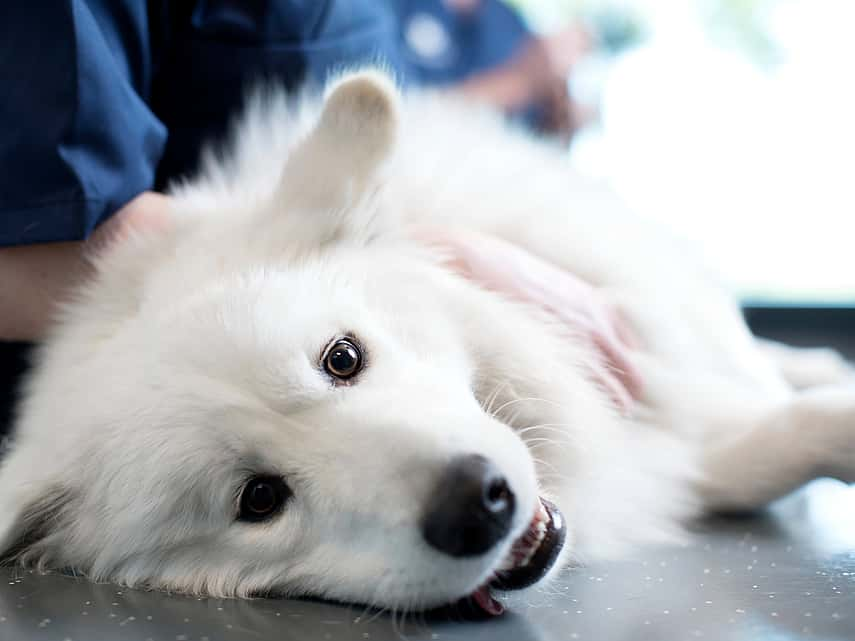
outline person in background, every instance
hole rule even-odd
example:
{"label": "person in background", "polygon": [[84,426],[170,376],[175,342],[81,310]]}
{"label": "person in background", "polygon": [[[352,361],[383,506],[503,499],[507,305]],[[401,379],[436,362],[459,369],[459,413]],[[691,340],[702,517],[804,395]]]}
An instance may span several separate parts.
{"label": "person in background", "polygon": [[[151,228],[170,224],[169,198],[159,193],[170,181],[193,172],[201,145],[222,138],[250,83],[273,80],[292,90],[305,82],[320,83],[339,67],[382,60],[405,83],[458,85],[459,92],[515,111],[546,95],[541,79],[522,89],[520,74],[533,71],[544,44],[535,44],[508,10],[496,2],[449,2],[448,9],[461,21],[456,28],[469,29],[465,56],[446,76],[413,58],[418,53],[408,45],[414,12],[404,13],[406,0],[397,9],[379,0],[330,0],[311,2],[296,0],[201,0],[179,3],[166,0],[57,0],[49,5],[8,1],[0,6],[0,80],[5,92],[0,104],[0,431],[9,424],[19,379],[26,368],[30,345],[43,337],[58,303],[88,274],[87,251],[120,241],[130,227]],[[456,258],[453,265],[470,278],[546,307],[589,336],[604,357],[596,375],[624,408],[640,390],[640,381],[625,356],[627,346],[622,325],[589,286],[511,245],[474,234],[464,237],[433,234]],[[523,284],[549,278],[560,287],[548,300],[536,300]],[[514,39],[501,46],[490,35],[514,31]],[[485,11],[475,26],[471,11]]]}
{"label": "person in background", "polygon": [[592,47],[592,36],[578,23],[574,23],[548,36],[537,35],[531,32],[522,18],[512,7],[498,0],[387,0],[396,12],[400,26],[402,54],[419,84],[445,87],[474,99],[495,105],[539,131],[569,139],[577,125],[574,107],[568,92],[568,79],[574,64]]}

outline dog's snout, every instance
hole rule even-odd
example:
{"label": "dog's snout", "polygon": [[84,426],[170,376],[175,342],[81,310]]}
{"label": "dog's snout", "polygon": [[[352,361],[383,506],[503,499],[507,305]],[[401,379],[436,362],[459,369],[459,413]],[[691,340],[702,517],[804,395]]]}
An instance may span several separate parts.
{"label": "dog's snout", "polygon": [[454,459],[448,466],[429,501],[422,527],[422,534],[427,543],[436,549],[453,557],[475,556],[485,553],[508,534],[515,509],[515,498],[510,485],[498,469],[484,457],[479,455],[469,455]]}

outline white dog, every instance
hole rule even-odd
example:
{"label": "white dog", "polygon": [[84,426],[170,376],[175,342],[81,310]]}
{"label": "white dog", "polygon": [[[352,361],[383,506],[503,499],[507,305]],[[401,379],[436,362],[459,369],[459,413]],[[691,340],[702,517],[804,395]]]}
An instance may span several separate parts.
{"label": "white dog", "polygon": [[[207,157],[201,177],[175,190],[175,223],[167,230],[137,235],[97,258],[97,275],[67,308],[42,348],[21,405],[12,446],[0,469],[0,546],[9,560],[42,569],[71,567],[96,580],[220,596],[263,594],[308,595],[387,607],[425,609],[469,597],[486,612],[501,611],[490,590],[524,588],[571,561],[615,554],[627,544],[673,537],[684,520],[706,509],[753,509],[822,474],[855,481],[855,391],[843,362],[829,354],[813,381],[796,350],[763,350],[748,332],[732,299],[685,256],[611,203],[603,191],[573,175],[559,152],[509,129],[495,116],[433,95],[402,97],[380,72],[345,75],[328,89],[325,100],[289,104],[275,93],[256,97],[224,158]],[[437,253],[409,239],[407,228],[422,223],[490,231],[558,264],[607,292],[642,340],[633,357],[646,389],[631,417],[622,416],[587,372],[592,353],[539,311],[478,287],[446,269]],[[796,391],[792,378],[829,384]]]}

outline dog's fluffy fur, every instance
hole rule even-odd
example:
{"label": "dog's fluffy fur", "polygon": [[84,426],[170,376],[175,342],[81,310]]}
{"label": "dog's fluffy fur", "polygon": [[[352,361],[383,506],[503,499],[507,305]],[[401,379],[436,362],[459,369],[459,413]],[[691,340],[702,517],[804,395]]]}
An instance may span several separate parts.
{"label": "dog's fluffy fur", "polygon": [[[42,348],[21,405],[13,444],[0,469],[0,542],[8,558],[41,568],[72,567],[94,579],[213,595],[246,595],[273,592],[412,608],[444,604],[470,593],[490,575],[530,520],[539,494],[553,498],[565,515],[571,536],[561,562],[613,555],[630,543],[674,537],[682,522],[705,509],[754,509],[820,474],[855,479],[855,399],[848,369],[837,357],[760,346],[749,333],[732,298],[677,248],[618,207],[604,190],[573,175],[560,152],[510,129],[492,113],[429,94],[401,97],[383,74],[371,71],[343,76],[320,98],[291,103],[273,91],[256,95],[224,156],[209,155],[198,178],[174,190],[174,221],[169,229],[139,234],[105,251],[96,261],[97,274],[66,309]],[[594,353],[539,311],[489,292],[451,273],[433,251],[409,239],[408,225],[426,224],[482,230],[510,240],[590,281],[616,304],[642,340],[632,356],[645,381],[645,393],[630,417],[621,416],[587,372]],[[452,456],[480,453],[499,466],[516,492],[518,508],[509,536],[481,557],[451,558],[424,543],[417,524],[436,479]],[[295,493],[279,516],[262,524],[237,522],[236,497],[248,474],[281,473]],[[343,334],[357,335],[366,349],[367,368],[352,385],[333,385],[318,363],[328,341]]]}

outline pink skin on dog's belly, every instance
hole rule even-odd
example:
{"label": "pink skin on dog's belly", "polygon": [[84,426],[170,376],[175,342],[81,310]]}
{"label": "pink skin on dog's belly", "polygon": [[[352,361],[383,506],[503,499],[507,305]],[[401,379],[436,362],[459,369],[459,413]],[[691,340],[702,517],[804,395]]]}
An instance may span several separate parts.
{"label": "pink skin on dog's belly", "polygon": [[638,346],[638,339],[619,313],[607,303],[596,289],[576,276],[500,238],[478,232],[419,226],[413,233],[416,238],[449,252],[446,264],[464,277],[489,289],[544,309],[563,323],[571,334],[585,338],[600,358],[588,364],[593,378],[605,391],[622,413],[629,413],[635,400],[641,396],[643,384],[640,374],[628,356],[628,351]]}

